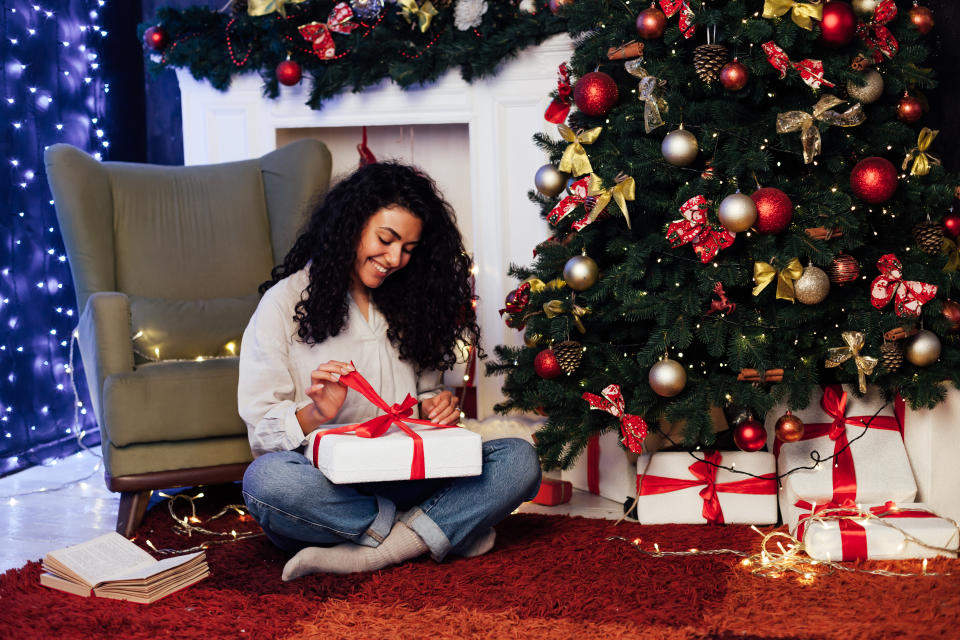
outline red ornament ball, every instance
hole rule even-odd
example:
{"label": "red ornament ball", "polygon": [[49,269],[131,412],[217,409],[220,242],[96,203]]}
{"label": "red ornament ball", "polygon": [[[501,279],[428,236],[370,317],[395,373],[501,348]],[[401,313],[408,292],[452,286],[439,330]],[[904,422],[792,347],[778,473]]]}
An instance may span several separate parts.
{"label": "red ornament ball", "polygon": [[156,51],[160,51],[166,47],[168,40],[167,32],[161,26],[151,26],[145,30],[143,35],[145,44],[150,48]]}
{"label": "red ornament ball", "polygon": [[831,283],[842,286],[856,280],[859,276],[860,271],[859,266],[856,260],[853,256],[846,254],[839,254],[833,258],[828,274]]}
{"label": "red ornament ball", "polygon": [[551,12],[555,15],[559,13],[562,8],[568,5],[572,4],[573,0],[549,0],[549,8]]}
{"label": "red ornament ball", "polygon": [[887,201],[895,192],[898,186],[896,169],[891,162],[881,157],[869,157],[858,162],[853,169],[850,176],[850,186],[855,196],[868,203],[877,204]]}
{"label": "red ornament ball", "polygon": [[587,115],[596,116],[603,116],[615,105],[618,99],[618,88],[612,77],[603,72],[595,71],[586,74],[577,80],[574,86],[574,101],[578,109]]}
{"label": "red ornament ball", "polygon": [[638,35],[644,39],[655,39],[660,37],[663,33],[666,27],[667,22],[666,15],[658,8],[652,6],[640,12],[636,21],[636,30]]}
{"label": "red ornament ball", "polygon": [[743,451],[750,452],[758,451],[765,446],[767,438],[767,434],[762,424],[755,420],[748,420],[741,423],[734,430],[734,441],[737,447]]}
{"label": "red ornament ball", "polygon": [[732,91],[737,91],[743,88],[747,83],[749,79],[749,72],[746,66],[740,63],[736,58],[722,67],[720,73],[720,82],[725,89]]}
{"label": "red ornament ball", "polygon": [[923,109],[920,101],[916,98],[905,93],[899,102],[896,109],[898,119],[904,122],[911,123],[919,120],[922,116]]}
{"label": "red ornament ball", "polygon": [[792,203],[788,196],[781,190],[771,187],[766,187],[758,190],[751,195],[757,209],[757,217],[754,227],[759,233],[778,233],[786,229],[792,219]]}
{"label": "red ornament ball", "polygon": [[555,353],[550,347],[537,354],[534,361],[534,368],[536,373],[541,377],[547,379],[551,379],[560,376],[563,372]]}
{"label": "red ornament ball", "polygon": [[915,5],[909,11],[909,20],[920,34],[925,35],[931,31],[934,25],[933,12],[928,8],[923,6]]}
{"label": "red ornament ball", "polygon": [[960,214],[951,211],[945,215],[941,221],[944,229],[944,232],[954,239],[960,236]]}
{"label": "red ornament ball", "polygon": [[290,60],[286,60],[278,64],[276,71],[277,80],[282,84],[286,86],[293,86],[300,82],[302,75],[302,71],[300,66],[297,62]]}
{"label": "red ornament ball", "polygon": [[960,303],[949,299],[945,300],[943,305],[942,314],[950,325],[949,332],[954,333],[960,331]]}
{"label": "red ornament ball", "polygon": [[832,47],[840,47],[849,43],[853,38],[856,32],[857,20],[852,8],[848,3],[839,1],[830,1],[823,6],[821,24],[821,32],[820,39],[826,45]]}

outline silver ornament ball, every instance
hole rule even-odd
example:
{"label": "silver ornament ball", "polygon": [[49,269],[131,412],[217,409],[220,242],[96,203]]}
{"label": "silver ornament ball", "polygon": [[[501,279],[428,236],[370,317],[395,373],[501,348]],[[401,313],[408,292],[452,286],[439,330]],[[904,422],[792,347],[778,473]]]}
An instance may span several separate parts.
{"label": "silver ornament ball", "polygon": [[826,298],[830,288],[830,280],[828,275],[821,269],[815,266],[811,265],[805,268],[800,278],[795,281],[794,286],[796,299],[801,303],[810,305],[819,303]]}
{"label": "silver ornament ball", "polygon": [[928,330],[921,330],[906,341],[905,355],[908,361],[918,367],[925,367],[934,364],[939,358],[941,351],[941,342],[937,335]]}
{"label": "silver ornament ball", "polygon": [[597,263],[591,258],[585,255],[571,257],[566,263],[563,270],[563,279],[572,290],[581,291],[588,289],[596,283],[599,275],[599,271]]}
{"label": "silver ornament ball", "polygon": [[675,166],[685,166],[691,164],[696,158],[699,152],[698,143],[696,137],[690,132],[681,128],[670,132],[664,137],[661,147],[661,151],[664,158],[671,164]]}
{"label": "silver ornament ball", "polygon": [[874,69],[870,69],[861,73],[861,79],[865,84],[858,84],[852,80],[848,81],[847,86],[848,93],[851,98],[864,104],[869,104],[874,102],[881,97],[884,89],[884,81],[882,75]]}
{"label": "silver ornament ball", "polygon": [[880,0],[852,0],[851,4],[853,11],[862,16],[868,15],[871,16],[875,13],[875,10]]}
{"label": "silver ornament ball", "polygon": [[676,361],[667,358],[658,362],[651,367],[648,378],[649,384],[654,392],[663,397],[673,397],[683,391],[687,381],[687,375],[683,366]]}
{"label": "silver ornament ball", "polygon": [[535,175],[535,187],[541,194],[549,198],[554,198],[561,194],[566,187],[569,174],[561,171],[551,164],[545,164],[538,169]]}
{"label": "silver ornament ball", "polygon": [[718,217],[721,224],[725,229],[734,233],[746,231],[752,227],[756,220],[758,214],[756,205],[751,197],[738,192],[728,196],[721,201],[718,211]]}

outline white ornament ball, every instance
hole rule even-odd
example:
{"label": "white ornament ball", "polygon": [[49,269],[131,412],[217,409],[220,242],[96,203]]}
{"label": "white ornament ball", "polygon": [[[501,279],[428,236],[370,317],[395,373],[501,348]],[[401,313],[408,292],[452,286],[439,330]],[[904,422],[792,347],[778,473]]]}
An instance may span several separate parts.
{"label": "white ornament ball", "polygon": [[851,5],[854,11],[861,16],[867,15],[872,16],[875,12],[875,10],[880,0],[852,0]]}
{"label": "white ornament ball", "polygon": [[906,341],[905,349],[905,353],[907,360],[916,366],[921,367],[929,366],[935,363],[939,357],[941,352],[941,342],[937,335],[928,330],[921,330]]}
{"label": "white ornament ball", "polygon": [[654,392],[663,397],[673,397],[683,391],[687,381],[687,375],[683,366],[678,362],[668,358],[658,362],[651,367],[648,378],[649,383]]}
{"label": "white ornament ball", "polygon": [[673,131],[667,134],[662,141],[661,150],[663,157],[671,164],[675,166],[685,166],[691,164],[696,158],[699,152],[698,143],[696,137],[690,132],[681,128]]}
{"label": "white ornament ball", "polygon": [[830,288],[830,282],[829,277],[826,272],[816,266],[810,265],[805,268],[800,278],[795,281],[794,286],[796,299],[801,303],[810,305],[819,303],[826,298]]}
{"label": "white ornament ball", "polygon": [[869,104],[874,102],[881,97],[884,89],[884,81],[882,75],[874,69],[870,69],[861,73],[861,78],[865,84],[858,84],[852,80],[848,81],[847,86],[848,93],[851,98],[863,104]]}
{"label": "white ornament ball", "polygon": [[572,290],[581,291],[588,289],[596,283],[599,275],[599,271],[597,263],[590,257],[582,255],[571,257],[566,263],[563,272],[563,279]]}
{"label": "white ornament ball", "polygon": [[721,201],[718,211],[718,217],[721,224],[727,230],[735,233],[746,231],[752,227],[756,220],[758,213],[756,205],[750,196],[737,192],[728,196]]}

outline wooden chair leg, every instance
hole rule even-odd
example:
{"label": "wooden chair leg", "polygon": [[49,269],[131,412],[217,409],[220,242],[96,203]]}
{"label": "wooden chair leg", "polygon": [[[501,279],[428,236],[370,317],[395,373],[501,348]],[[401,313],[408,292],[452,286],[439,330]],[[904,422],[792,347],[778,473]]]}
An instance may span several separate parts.
{"label": "wooden chair leg", "polygon": [[152,490],[121,492],[121,498],[118,513],[116,531],[127,538],[131,537],[133,533],[142,521],[152,493]]}

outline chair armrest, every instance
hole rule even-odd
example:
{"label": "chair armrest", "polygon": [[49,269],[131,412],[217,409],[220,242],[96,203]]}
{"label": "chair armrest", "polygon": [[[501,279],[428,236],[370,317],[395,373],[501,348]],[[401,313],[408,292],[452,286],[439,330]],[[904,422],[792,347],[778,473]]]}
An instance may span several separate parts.
{"label": "chair armrest", "polygon": [[133,342],[131,336],[131,322],[130,303],[127,295],[119,292],[96,292],[89,297],[81,315],[78,325],[78,343],[91,400],[98,423],[103,426],[102,400],[103,384],[106,378],[115,374],[134,370]]}

